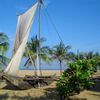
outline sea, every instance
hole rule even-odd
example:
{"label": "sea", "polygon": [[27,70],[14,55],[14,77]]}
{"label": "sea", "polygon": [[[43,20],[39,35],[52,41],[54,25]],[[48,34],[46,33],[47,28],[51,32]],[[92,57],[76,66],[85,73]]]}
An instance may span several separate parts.
{"label": "sea", "polygon": [[[60,70],[60,67],[56,67],[54,66],[55,67],[51,66],[53,67],[49,66],[50,67],[46,66],[41,66],[41,70]],[[18,69],[23,70],[34,70],[34,67],[32,66],[28,67],[22,66]],[[67,69],[67,67],[62,67],[62,71],[63,70]]]}

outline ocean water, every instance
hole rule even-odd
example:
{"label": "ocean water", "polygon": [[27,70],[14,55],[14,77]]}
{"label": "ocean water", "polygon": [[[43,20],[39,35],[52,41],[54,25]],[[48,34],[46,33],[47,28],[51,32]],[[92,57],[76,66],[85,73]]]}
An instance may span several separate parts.
{"label": "ocean water", "polygon": [[[50,67],[46,66],[41,66],[41,70],[60,70],[60,69],[59,65],[58,67],[52,66],[48,66]],[[32,66],[28,67],[22,66],[21,65],[20,70],[34,70],[34,67]],[[67,69],[67,67],[62,67],[62,71],[63,70]]]}
{"label": "ocean water", "polygon": [[[41,70],[60,70],[59,62],[55,60],[54,62],[48,64],[42,61],[41,66]],[[20,65],[21,67],[18,69],[23,70],[33,70],[34,68],[34,66],[30,66],[28,67],[24,66],[26,60],[24,58],[22,62]],[[62,69],[63,70],[67,69],[67,66],[66,62],[63,62],[62,65],[63,66]]]}

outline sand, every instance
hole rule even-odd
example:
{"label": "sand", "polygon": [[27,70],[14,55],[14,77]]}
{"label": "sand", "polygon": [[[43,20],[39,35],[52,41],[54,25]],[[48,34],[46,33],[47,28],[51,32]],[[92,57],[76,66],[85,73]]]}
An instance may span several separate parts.
{"label": "sand", "polygon": [[[60,100],[59,97],[59,96],[56,90],[56,82],[54,82],[48,86],[43,87],[38,89],[33,88],[28,90],[17,90],[13,88],[7,87],[5,81],[1,82],[0,83],[0,100]],[[84,100],[82,99],[87,100],[100,100],[100,86],[99,82],[97,87],[95,88],[98,88],[93,90],[89,91],[91,90],[88,91],[86,90],[82,92],[78,95],[73,96],[72,98],[74,98],[74,100]],[[54,74],[56,72],[57,74],[58,75],[59,75],[58,72],[55,71],[54,73],[54,70],[52,73],[50,70],[50,74],[49,72],[45,72],[46,75],[48,73],[49,76],[51,73]],[[100,77],[100,73],[96,73],[98,74],[94,75],[95,78],[97,76]],[[80,99],[75,99],[77,98],[82,98]],[[23,73],[25,73],[24,70]]]}
{"label": "sand", "polygon": [[27,90],[11,90],[6,88],[2,89],[0,89],[0,100],[60,100],[58,96],[56,95],[58,95],[56,90],[55,89],[55,83],[53,83],[49,86],[46,86],[38,89],[34,89],[34,88]]}
{"label": "sand", "polygon": [[[45,76],[50,76],[56,74],[56,76],[59,76],[60,75],[60,71],[58,70],[42,70],[42,75]],[[17,75],[18,73],[18,76],[24,77],[25,75],[34,75],[34,70],[22,70],[18,71]],[[27,73],[28,74],[26,74],[26,73]]]}

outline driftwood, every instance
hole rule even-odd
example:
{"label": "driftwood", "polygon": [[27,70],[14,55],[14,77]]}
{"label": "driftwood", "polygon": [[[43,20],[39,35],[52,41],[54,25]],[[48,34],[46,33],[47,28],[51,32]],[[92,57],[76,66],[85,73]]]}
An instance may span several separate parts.
{"label": "driftwood", "polygon": [[38,77],[32,76],[25,76],[24,78],[18,77],[14,77],[6,75],[7,74],[3,74],[1,75],[0,76],[1,81],[2,80],[6,80],[7,84],[12,86],[21,90],[24,89],[29,89],[35,87],[33,88],[38,88],[38,86],[41,86],[42,87],[50,84],[58,78],[54,76],[56,75],[48,76],[42,76]]}

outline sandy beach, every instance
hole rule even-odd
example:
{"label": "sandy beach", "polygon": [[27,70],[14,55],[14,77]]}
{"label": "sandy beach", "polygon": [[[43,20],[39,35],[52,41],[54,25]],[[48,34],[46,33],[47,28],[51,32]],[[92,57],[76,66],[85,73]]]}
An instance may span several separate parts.
{"label": "sandy beach", "polygon": [[[56,74],[54,75],[58,76],[60,75],[60,71],[58,70],[42,70],[42,75],[45,76],[50,76]],[[34,75],[34,70],[19,70],[17,74],[18,76],[23,77],[26,75],[30,75]],[[26,74],[26,73],[27,73],[28,74]]]}
{"label": "sandy beach", "polygon": [[[1,82],[0,83],[0,100],[60,100],[59,96],[56,90],[56,82],[54,82],[48,86],[42,87],[38,89],[32,88],[33,89],[23,90],[17,90],[13,88],[7,86],[7,83],[6,85],[5,81]],[[73,96],[72,98],[74,98],[71,100],[100,100],[100,80],[99,82],[95,88],[97,89],[86,91],[88,90],[86,90],[82,92],[78,95]],[[53,72],[55,71],[51,72],[53,71],[51,71],[45,72],[45,76],[46,75],[48,74],[49,75],[56,73],[57,73],[58,76],[59,74],[59,72],[57,71]],[[93,76],[96,77],[100,77],[100,71],[99,73],[97,73]],[[27,72],[25,71],[21,72],[23,73]],[[20,71],[19,74],[21,73]],[[80,99],[77,99],[78,98]]]}

